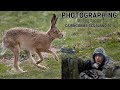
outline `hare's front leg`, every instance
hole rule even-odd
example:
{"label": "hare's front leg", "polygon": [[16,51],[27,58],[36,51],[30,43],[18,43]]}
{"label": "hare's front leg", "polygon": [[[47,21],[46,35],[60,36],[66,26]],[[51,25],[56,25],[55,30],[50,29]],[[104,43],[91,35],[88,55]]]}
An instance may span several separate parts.
{"label": "hare's front leg", "polygon": [[43,57],[41,53],[42,52],[36,52],[41,60],[37,61],[36,65],[37,64],[38,64],[42,62],[43,61]]}
{"label": "hare's front leg", "polygon": [[54,51],[48,50],[47,53],[51,53],[55,58],[58,62],[59,59],[57,55]]}
{"label": "hare's front leg", "polygon": [[[32,63],[39,68],[47,69],[45,68],[47,67],[40,65],[38,65],[39,63],[40,62],[44,59],[43,58],[39,61],[36,63],[35,59],[33,58],[31,52],[29,51],[25,51],[30,60],[32,60]],[[39,53],[39,55],[40,55],[40,54]],[[37,65],[37,63],[38,63],[38,64]]]}
{"label": "hare's front leg", "polygon": [[41,60],[40,60],[36,62],[32,57],[30,52],[30,57],[32,60],[34,65],[38,67],[39,68],[46,69],[48,68],[44,66],[39,64],[40,63],[43,61],[43,56],[42,58],[41,52],[37,51],[36,52]]}

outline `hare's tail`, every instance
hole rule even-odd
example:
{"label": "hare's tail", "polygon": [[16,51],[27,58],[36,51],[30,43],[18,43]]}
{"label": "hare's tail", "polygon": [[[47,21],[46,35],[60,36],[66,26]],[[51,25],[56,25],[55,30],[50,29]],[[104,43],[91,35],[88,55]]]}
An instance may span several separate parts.
{"label": "hare's tail", "polygon": [[1,46],[2,50],[1,55],[5,55],[3,54],[5,53],[7,49],[5,44],[4,43],[3,41]]}

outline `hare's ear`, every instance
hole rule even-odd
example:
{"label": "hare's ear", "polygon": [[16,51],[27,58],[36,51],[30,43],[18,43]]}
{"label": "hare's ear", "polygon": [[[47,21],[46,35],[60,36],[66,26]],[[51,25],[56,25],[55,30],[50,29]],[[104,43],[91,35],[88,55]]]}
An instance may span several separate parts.
{"label": "hare's ear", "polygon": [[51,27],[54,27],[56,23],[58,18],[57,18],[55,14],[53,14],[53,16],[51,20]]}

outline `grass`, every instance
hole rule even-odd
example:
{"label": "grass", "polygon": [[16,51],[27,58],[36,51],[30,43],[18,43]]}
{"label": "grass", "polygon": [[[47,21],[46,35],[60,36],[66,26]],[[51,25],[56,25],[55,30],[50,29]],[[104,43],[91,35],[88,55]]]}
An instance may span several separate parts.
{"label": "grass", "polygon": [[16,73],[13,71],[12,70],[13,66],[12,65],[10,66],[6,66],[5,64],[1,63],[0,66],[1,70],[0,68],[0,78],[5,79],[60,79],[61,77],[61,68],[60,61],[56,62],[58,61],[54,61],[51,57],[50,59],[42,62],[42,66],[43,65],[47,67],[49,68],[47,69],[41,69],[34,66],[29,60],[25,61],[21,61],[20,67],[24,70],[28,72],[22,73]]}
{"label": "grass", "polygon": [[[61,30],[62,30],[66,33],[64,38],[62,39],[57,39],[51,43],[53,44],[51,45],[58,47],[59,49],[62,47],[73,47],[77,49],[78,55],[79,56],[83,58],[83,60],[91,59],[92,61],[92,54],[95,48],[100,47],[102,46],[106,51],[107,54],[111,56],[114,60],[120,62],[120,40],[119,42],[120,35],[119,35],[115,33],[114,35],[114,32],[119,32],[120,26],[120,22],[119,24],[120,18],[119,16],[120,14],[119,12],[117,18],[95,19],[79,19],[77,22],[75,19],[71,18],[61,18],[60,16],[62,12],[62,11],[17,11],[0,11],[0,43],[1,43],[3,35],[6,30],[10,28],[17,27],[24,27],[33,28],[42,31],[46,31],[49,29],[50,25],[50,20],[51,18],[53,13],[55,13],[60,17],[56,26]],[[4,63],[0,63],[0,78],[5,78],[20,79],[60,79],[61,77],[61,60],[58,62],[56,62],[51,56],[48,61],[48,59],[46,59],[41,63],[49,67],[49,70],[42,70],[37,68],[27,61],[22,61],[21,66],[24,69],[28,71],[29,72],[18,74],[11,74],[7,72],[13,67],[9,67]],[[65,27],[65,24],[80,23],[84,23],[82,22],[89,23],[96,23],[101,24],[99,23],[106,24],[111,24],[111,26],[109,27]],[[95,39],[98,38],[102,38],[105,37],[108,39],[104,42],[103,42],[99,39]],[[5,55],[6,56],[12,56],[12,53],[9,51],[7,51]],[[111,34],[112,35],[107,37],[105,36],[109,34]],[[58,52],[59,58],[61,53],[62,52]],[[0,51],[1,53],[1,48]]]}

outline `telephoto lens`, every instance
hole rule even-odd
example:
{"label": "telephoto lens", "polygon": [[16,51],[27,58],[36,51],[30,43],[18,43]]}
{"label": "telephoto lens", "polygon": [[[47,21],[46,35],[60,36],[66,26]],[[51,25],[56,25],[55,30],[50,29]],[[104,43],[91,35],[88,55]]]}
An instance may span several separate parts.
{"label": "telephoto lens", "polygon": [[76,52],[74,49],[70,48],[63,47],[65,48],[61,48],[61,57],[62,71],[62,79],[78,79],[79,77],[78,64],[78,62]]}

